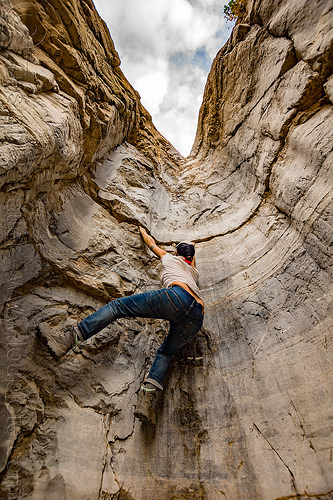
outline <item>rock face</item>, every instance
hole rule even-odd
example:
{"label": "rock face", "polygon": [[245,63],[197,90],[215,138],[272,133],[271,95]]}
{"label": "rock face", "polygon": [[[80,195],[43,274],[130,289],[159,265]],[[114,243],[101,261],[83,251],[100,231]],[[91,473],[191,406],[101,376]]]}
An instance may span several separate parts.
{"label": "rock face", "polygon": [[[1,498],[163,500],[269,500],[285,498],[333,498],[332,395],[332,226],[333,34],[332,0],[251,0],[228,41],[215,58],[207,82],[195,141],[190,157],[184,159],[156,130],[137,93],[123,76],[113,43],[91,0],[61,0],[13,2],[2,0],[0,25],[1,243],[1,354],[2,378],[1,431]],[[163,320],[119,320],[56,363],[38,336],[43,329],[56,330],[74,323],[114,298],[159,286],[159,264],[138,236],[138,224],[146,227],[168,251],[181,237],[197,241],[197,264],[206,305],[204,327],[195,340],[178,353],[168,375],[164,396],[157,401],[158,419],[156,427],[143,425],[132,418],[136,393],[167,327]]]}

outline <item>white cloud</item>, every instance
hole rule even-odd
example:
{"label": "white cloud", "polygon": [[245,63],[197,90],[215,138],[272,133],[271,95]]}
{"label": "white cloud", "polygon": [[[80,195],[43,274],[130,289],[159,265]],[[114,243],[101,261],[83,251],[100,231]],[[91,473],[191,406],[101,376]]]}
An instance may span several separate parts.
{"label": "white cloud", "polygon": [[184,155],[188,154],[194,141],[198,114],[208,70],[215,55],[225,42],[230,33],[227,28],[223,16],[223,6],[226,1],[222,3],[218,0],[95,0],[95,4],[101,16],[107,23],[122,63],[121,68],[126,77],[141,96],[142,103],[151,114],[155,125],[162,134]]}
{"label": "white cloud", "polygon": [[178,109],[175,109],[170,112],[163,115],[158,115],[154,121],[156,127],[159,131],[163,128],[165,137],[185,156],[187,156],[190,152],[194,141],[194,137],[196,129],[196,122],[188,120],[188,116]]}
{"label": "white cloud", "polygon": [[140,93],[141,97],[142,104],[148,109],[151,115],[156,115],[158,112],[168,87],[168,81],[167,77],[160,73],[151,73],[136,79],[135,86],[136,90]]}

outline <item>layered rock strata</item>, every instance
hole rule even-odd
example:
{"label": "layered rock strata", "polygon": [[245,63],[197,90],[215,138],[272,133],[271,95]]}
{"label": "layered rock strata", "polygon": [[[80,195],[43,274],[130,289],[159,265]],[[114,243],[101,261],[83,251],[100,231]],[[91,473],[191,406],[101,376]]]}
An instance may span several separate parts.
{"label": "layered rock strata", "polygon": [[[249,1],[227,44],[216,55],[207,82],[192,153],[186,160],[158,133],[135,91],[121,73],[119,58],[105,25],[90,0],[62,0],[15,2],[4,0],[1,5],[0,43],[1,201],[2,319],[1,350],[2,381],[1,498],[138,499],[272,500],[280,498],[333,498],[332,413],[332,137],[333,106],[332,1]],[[196,240],[198,266],[206,305],[204,327],[195,340],[178,353],[168,375],[164,395],[157,400],[157,427],[143,425],[132,418],[137,390],[166,331],[166,322],[137,319],[117,321],[57,363],[40,340],[42,330],[58,331],[76,322],[114,298],[158,287],[159,264],[138,236],[138,225],[146,226],[167,251],[181,238]]]}

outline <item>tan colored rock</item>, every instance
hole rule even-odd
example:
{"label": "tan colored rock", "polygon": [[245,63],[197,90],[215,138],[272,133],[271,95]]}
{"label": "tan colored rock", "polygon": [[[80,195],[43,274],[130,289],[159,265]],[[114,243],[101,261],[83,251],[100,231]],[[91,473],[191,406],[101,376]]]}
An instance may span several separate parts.
{"label": "tan colored rock", "polygon": [[253,17],[260,21],[268,30],[273,35],[279,37],[285,37],[292,40],[298,59],[302,59],[311,64],[313,69],[321,74],[326,79],[332,71],[331,49],[332,37],[332,30],[331,13],[333,5],[332,0],[320,0],[315,3],[305,1],[307,0],[281,1],[270,1],[266,0],[262,1],[251,0],[247,5],[247,14],[244,19]]}
{"label": "tan colored rock", "polygon": [[[33,48],[34,44],[32,38],[30,37],[28,28],[21,21],[19,13],[15,9],[10,1],[11,0],[2,0],[0,7],[0,48],[2,49],[7,48],[18,54],[20,54],[28,60],[33,62],[37,61],[33,54]],[[22,4],[24,10],[25,4]]]}
{"label": "tan colored rock", "polygon": [[18,83],[24,81],[39,85],[38,90],[44,90],[46,91],[53,90],[57,93],[58,85],[54,76],[53,73],[39,65],[33,63],[10,51],[3,51],[3,55],[1,59],[7,68],[10,74],[16,79]]}
{"label": "tan colored rock", "polygon": [[332,104],[333,102],[333,77],[331,76],[330,76],[327,81],[325,85],[324,86],[325,91],[327,94]]}

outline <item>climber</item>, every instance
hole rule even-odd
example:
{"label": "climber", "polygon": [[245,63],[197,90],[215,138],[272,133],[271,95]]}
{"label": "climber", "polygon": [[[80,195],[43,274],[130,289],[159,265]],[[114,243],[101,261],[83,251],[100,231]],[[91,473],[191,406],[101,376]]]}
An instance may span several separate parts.
{"label": "climber", "polygon": [[175,352],[194,338],[202,326],[204,304],[198,286],[198,272],[195,267],[195,249],[193,243],[186,241],[180,242],[176,248],[176,255],[172,255],[159,247],[145,229],[139,228],[141,235],[145,243],[161,260],[163,268],[161,278],[163,288],[117,299],[112,301],[65,332],[60,334],[55,334],[44,331],[42,333],[46,340],[51,351],[58,358],[77,346],[79,341],[84,341],[97,333],[116,319],[128,317],[140,317],[166,319],[170,322],[169,332],[156,354],[148,375],[140,388],[137,405],[134,414],[139,420],[149,423],[156,423],[156,416],[154,410],[154,404],[157,391],[163,390],[163,381]]}

